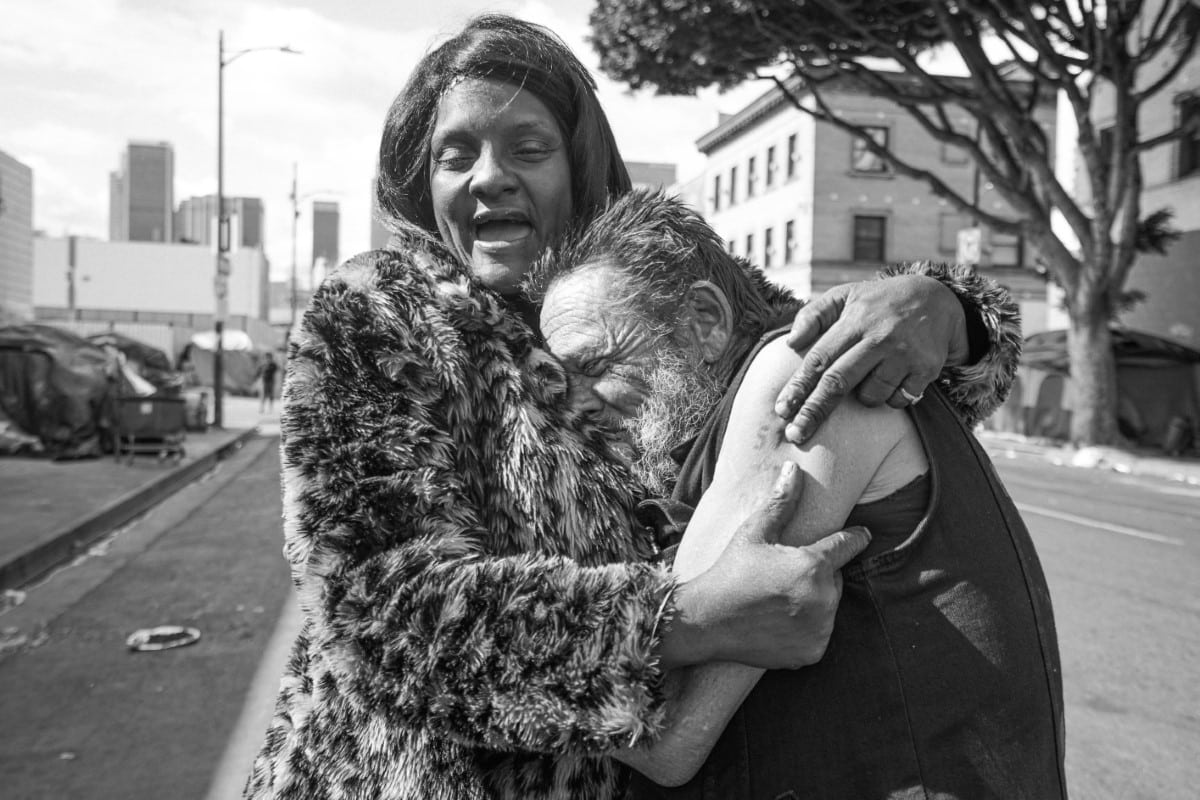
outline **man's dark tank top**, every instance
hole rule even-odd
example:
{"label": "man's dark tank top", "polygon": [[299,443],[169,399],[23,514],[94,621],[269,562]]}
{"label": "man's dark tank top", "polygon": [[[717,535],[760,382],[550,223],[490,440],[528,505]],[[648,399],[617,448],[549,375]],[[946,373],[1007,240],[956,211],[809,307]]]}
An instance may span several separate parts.
{"label": "man's dark tank top", "polygon": [[[868,550],[845,568],[843,593],[828,650],[820,663],[797,671],[767,671],[732,720],[698,775],[683,787],[667,790],[636,774],[626,797],[710,800],[895,800],[913,798],[972,800],[1049,800],[1066,797],[1061,668],[1048,588],[1029,533],[981,447],[939,391],[931,386],[923,401],[909,409],[931,466],[927,505],[914,527],[910,518],[899,530],[876,514],[897,496],[856,508],[847,525],[869,523],[874,535]],[[783,332],[776,330],[759,341],[685,458],[672,500],[693,508],[710,483],[735,396],[749,364],[765,344]]]}

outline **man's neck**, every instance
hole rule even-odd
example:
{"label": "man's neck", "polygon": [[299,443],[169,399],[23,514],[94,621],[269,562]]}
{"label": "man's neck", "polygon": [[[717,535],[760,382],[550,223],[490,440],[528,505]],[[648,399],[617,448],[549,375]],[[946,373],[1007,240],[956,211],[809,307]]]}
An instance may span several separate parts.
{"label": "man's neck", "polygon": [[719,359],[714,363],[712,368],[714,376],[722,385],[728,386],[758,339],[758,335],[741,334],[735,333],[732,337],[728,346]]}

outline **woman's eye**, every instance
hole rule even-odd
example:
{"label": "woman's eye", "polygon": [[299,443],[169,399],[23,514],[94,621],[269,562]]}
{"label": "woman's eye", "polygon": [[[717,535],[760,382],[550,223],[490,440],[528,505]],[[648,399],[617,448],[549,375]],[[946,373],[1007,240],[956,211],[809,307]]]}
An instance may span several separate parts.
{"label": "woman's eye", "polygon": [[448,149],[438,153],[434,160],[438,167],[451,170],[459,170],[464,169],[470,165],[474,159],[473,155],[465,151],[457,149]]}
{"label": "woman's eye", "polygon": [[541,160],[547,158],[554,152],[554,148],[542,143],[523,143],[516,148],[514,152],[519,157],[526,160]]}

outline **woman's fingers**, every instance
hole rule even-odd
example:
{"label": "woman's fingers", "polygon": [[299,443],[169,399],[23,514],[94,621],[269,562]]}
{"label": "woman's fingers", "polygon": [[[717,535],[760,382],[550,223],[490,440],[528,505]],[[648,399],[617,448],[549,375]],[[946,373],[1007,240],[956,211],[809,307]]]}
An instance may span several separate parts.
{"label": "woman's fingers", "polygon": [[[870,343],[859,341],[846,351],[839,354],[828,369],[821,369],[814,387],[792,417],[785,431],[786,438],[795,444],[802,444],[809,439],[851,389],[863,381],[877,365],[880,354]],[[821,354],[818,359],[823,365],[827,357]],[[832,330],[826,338],[834,334]]]}

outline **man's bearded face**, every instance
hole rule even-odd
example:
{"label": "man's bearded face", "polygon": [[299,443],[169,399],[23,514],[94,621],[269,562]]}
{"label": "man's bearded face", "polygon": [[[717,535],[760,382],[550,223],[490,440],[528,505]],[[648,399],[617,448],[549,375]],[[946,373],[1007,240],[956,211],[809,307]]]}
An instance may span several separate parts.
{"label": "man's bearded face", "polygon": [[611,264],[602,262],[563,276],[548,288],[541,311],[540,326],[549,349],[560,359],[570,378],[572,405],[581,412],[626,429],[635,451],[632,455],[633,470],[650,491],[659,494],[668,493],[677,469],[670,457],[671,449],[696,433],[725,390],[713,378],[697,351],[675,340],[686,341],[685,337],[664,336],[629,307],[623,275]]}
{"label": "man's bearded face", "polygon": [[635,474],[652,494],[666,496],[673,487],[678,466],[671,457],[671,450],[697,434],[711,411],[719,402],[724,391],[697,354],[669,342],[660,344],[656,366],[646,377],[648,395],[635,416],[623,421],[636,452],[632,467]]}

